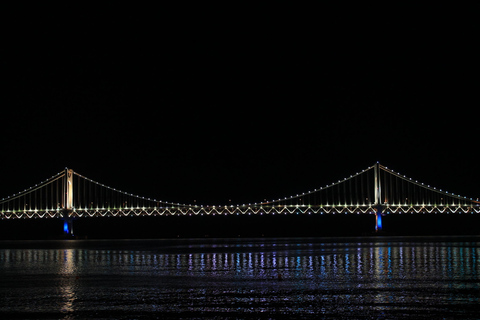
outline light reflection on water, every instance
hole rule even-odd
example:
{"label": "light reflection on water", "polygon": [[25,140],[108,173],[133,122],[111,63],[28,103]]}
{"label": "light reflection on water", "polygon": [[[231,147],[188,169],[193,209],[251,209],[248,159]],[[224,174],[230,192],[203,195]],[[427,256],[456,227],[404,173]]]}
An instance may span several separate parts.
{"label": "light reflection on water", "polygon": [[476,318],[480,303],[480,239],[474,238],[464,242],[457,239],[413,238],[359,238],[349,242],[339,239],[236,239],[165,241],[64,241],[44,243],[28,242],[0,243],[0,314],[18,317],[31,316],[114,318],[146,317],[153,314],[158,317],[208,317],[223,316],[255,317],[261,314],[268,317],[289,316],[338,318],[344,316],[364,317],[413,318],[451,317]]}

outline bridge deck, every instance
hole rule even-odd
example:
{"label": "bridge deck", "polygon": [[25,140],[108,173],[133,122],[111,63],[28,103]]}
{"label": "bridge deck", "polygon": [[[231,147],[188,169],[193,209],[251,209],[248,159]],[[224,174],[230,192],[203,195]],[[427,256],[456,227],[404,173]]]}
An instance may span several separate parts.
{"label": "bridge deck", "polygon": [[[286,206],[278,205],[276,206],[207,206],[203,207],[199,206],[187,207],[137,207],[115,208],[75,208],[66,215],[64,209],[42,210],[28,210],[6,211],[0,213],[0,219],[31,218],[63,218],[67,216],[72,218],[91,217],[147,216],[185,215],[247,215],[306,214],[375,214],[377,209],[372,205],[358,205],[354,206],[342,205],[321,205],[317,206],[307,205],[296,205]],[[475,205],[466,206],[464,205],[453,206],[449,205],[444,206],[430,205],[386,205],[382,207],[382,214],[469,214],[480,213],[480,205]]]}

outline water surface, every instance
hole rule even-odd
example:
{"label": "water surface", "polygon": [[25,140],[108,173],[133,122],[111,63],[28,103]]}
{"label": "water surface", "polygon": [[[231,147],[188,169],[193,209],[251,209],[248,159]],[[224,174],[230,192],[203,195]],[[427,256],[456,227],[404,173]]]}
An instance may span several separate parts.
{"label": "water surface", "polygon": [[393,237],[379,238],[323,238],[237,239],[141,240],[90,241],[86,240],[44,241],[0,241],[0,317],[5,318],[122,318],[336,318],[348,317],[372,319],[439,318],[477,318],[480,311],[480,238],[472,237]]}

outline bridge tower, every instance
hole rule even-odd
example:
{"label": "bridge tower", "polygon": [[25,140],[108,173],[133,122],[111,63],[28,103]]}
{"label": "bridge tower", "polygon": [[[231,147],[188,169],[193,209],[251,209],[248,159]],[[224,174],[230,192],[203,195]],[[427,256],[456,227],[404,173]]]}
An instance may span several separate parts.
{"label": "bridge tower", "polygon": [[63,216],[62,219],[64,222],[63,231],[65,236],[73,236],[73,218],[70,216],[73,210],[73,170],[71,169],[65,168],[64,184],[64,192],[62,201],[63,213],[62,211]]}
{"label": "bridge tower", "polygon": [[375,229],[376,232],[382,231],[382,211],[383,207],[382,202],[382,195],[380,173],[380,165],[378,161],[374,166],[374,189],[375,187],[374,194],[374,206],[376,210],[375,214],[376,218],[376,222]]}

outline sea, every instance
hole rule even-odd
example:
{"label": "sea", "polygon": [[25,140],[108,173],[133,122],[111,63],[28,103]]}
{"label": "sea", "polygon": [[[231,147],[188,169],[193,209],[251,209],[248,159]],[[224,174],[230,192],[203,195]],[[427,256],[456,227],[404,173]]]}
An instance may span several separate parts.
{"label": "sea", "polygon": [[39,241],[0,241],[0,319],[476,319],[480,318],[480,237],[397,237],[377,236],[373,237],[326,238],[226,238],[131,240],[61,240]]}

